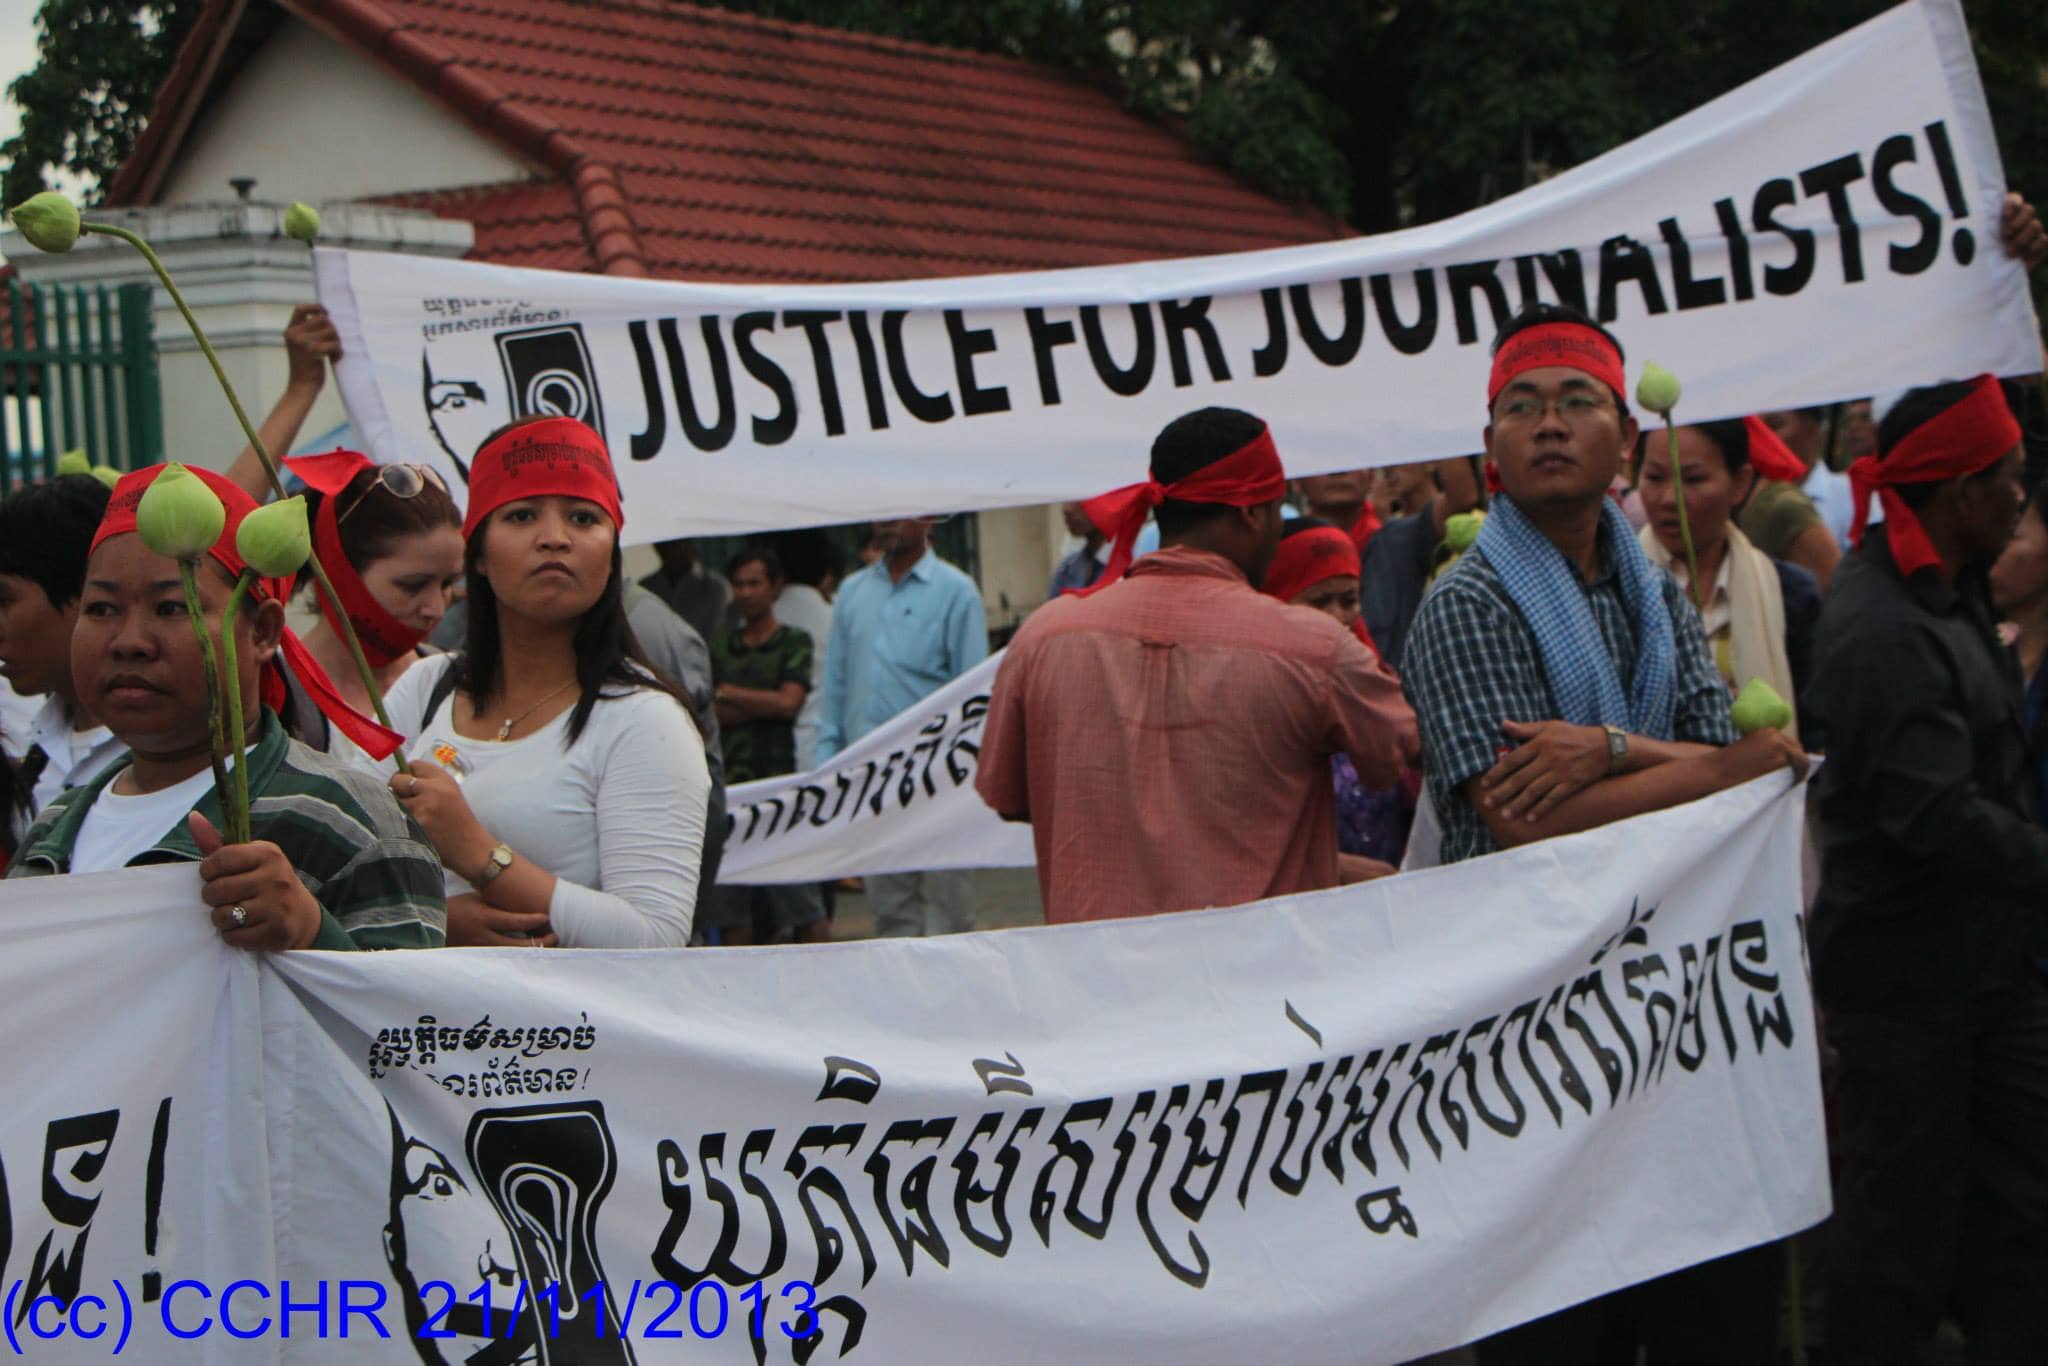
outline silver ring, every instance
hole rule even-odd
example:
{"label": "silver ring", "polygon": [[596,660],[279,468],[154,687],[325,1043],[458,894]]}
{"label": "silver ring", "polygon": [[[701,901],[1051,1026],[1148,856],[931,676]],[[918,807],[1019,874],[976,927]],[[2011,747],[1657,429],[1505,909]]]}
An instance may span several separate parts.
{"label": "silver ring", "polygon": [[248,916],[244,907],[238,904],[231,908],[229,914],[233,924],[237,929],[245,926]]}

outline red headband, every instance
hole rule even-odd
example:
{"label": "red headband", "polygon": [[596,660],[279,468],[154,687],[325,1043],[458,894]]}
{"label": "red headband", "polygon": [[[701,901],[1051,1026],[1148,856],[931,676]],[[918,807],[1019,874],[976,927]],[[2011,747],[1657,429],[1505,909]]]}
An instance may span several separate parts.
{"label": "red headband", "polygon": [[[347,556],[340,539],[339,520],[344,509],[338,508],[342,495],[363,471],[377,468],[367,456],[352,451],[338,450],[328,454],[286,458],[284,463],[310,487],[323,495],[312,526],[314,548],[371,666],[379,668],[414,650],[427,633],[404,624],[379,604]],[[315,595],[317,604],[330,629],[339,634],[341,627],[325,593]]]}
{"label": "red headband", "polygon": [[1895,490],[1895,485],[1961,478],[1988,468],[2022,442],[2022,430],[2011,411],[1997,377],[1985,373],[1971,381],[1973,388],[1966,398],[1913,429],[1903,441],[1878,455],[1859,458],[1848,468],[1855,507],[1851,535],[1859,545],[1866,525],[1870,494],[1877,492],[1885,508],[1888,541],[1895,562],[1906,576],[1941,562],[1917,516]]}
{"label": "red headband", "polygon": [[[323,668],[289,627],[283,628],[279,655],[321,712],[333,725],[374,758],[383,759],[395,750],[403,737],[348,707]],[[218,495],[227,513],[222,533],[209,555],[236,578],[246,568],[235,547],[236,532],[243,519],[258,507],[244,490],[218,473],[201,467],[186,467]],[[144,492],[168,466],[160,464],[123,475],[114,488],[105,514],[91,541],[90,552],[112,537],[137,531],[136,512]],[[276,713],[283,708],[288,693],[276,659],[262,672],[261,703]],[[290,594],[290,580],[258,578],[252,586],[251,596],[283,602]]]}
{"label": "red headband", "polygon": [[1136,541],[1150,510],[1167,500],[1252,507],[1276,500],[1285,494],[1286,477],[1270,433],[1267,428],[1245,446],[1169,485],[1153,479],[1121,488],[1083,502],[1084,513],[1113,541],[1112,552],[1102,577],[1091,587],[1067,591],[1082,596],[1090,595],[1116,582],[1130,565]]}
{"label": "red headband", "polygon": [[[1286,536],[1280,542],[1261,591],[1289,603],[1313,585],[1333,577],[1361,575],[1361,556],[1350,535],[1336,527],[1311,527]],[[1353,632],[1361,642],[1378,654],[1377,648],[1361,616],[1354,620]]]}
{"label": "red headband", "polygon": [[1761,417],[1752,415],[1743,419],[1749,443],[1749,462],[1760,478],[1797,484],[1802,483],[1808,475],[1807,467]]}
{"label": "red headband", "polygon": [[1309,527],[1281,539],[1261,590],[1289,603],[1310,587],[1329,578],[1344,576],[1358,577],[1361,572],[1361,558],[1349,535],[1337,527]]}
{"label": "red headband", "polygon": [[609,514],[615,528],[623,528],[623,516],[615,473],[604,440],[588,426],[572,418],[558,417],[527,423],[500,435],[478,451],[469,471],[469,498],[462,532],[467,541],[490,513],[507,503],[525,498],[556,495],[582,499],[596,504]]}
{"label": "red headband", "polygon": [[1621,395],[1627,387],[1620,352],[1600,331],[1581,323],[1554,322],[1529,327],[1507,339],[1494,356],[1487,397],[1489,408],[1502,390],[1520,374],[1534,368],[1558,366],[1576,369],[1602,382]]}

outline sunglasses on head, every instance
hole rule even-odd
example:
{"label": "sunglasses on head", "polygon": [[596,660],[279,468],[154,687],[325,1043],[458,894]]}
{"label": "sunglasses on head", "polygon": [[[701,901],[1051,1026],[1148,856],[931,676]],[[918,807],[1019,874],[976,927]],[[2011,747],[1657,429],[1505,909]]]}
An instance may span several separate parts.
{"label": "sunglasses on head", "polygon": [[336,516],[337,527],[351,515],[371,493],[380,487],[394,497],[408,500],[419,495],[430,483],[445,494],[449,492],[445,479],[439,472],[428,466],[404,463],[389,463],[377,467],[377,477]]}

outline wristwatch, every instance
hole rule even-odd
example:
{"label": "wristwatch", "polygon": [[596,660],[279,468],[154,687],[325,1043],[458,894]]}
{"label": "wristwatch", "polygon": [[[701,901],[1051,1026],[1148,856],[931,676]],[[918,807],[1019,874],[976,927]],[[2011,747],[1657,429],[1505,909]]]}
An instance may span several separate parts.
{"label": "wristwatch", "polygon": [[1608,770],[1610,775],[1617,774],[1622,771],[1628,757],[1628,737],[1626,732],[1616,726],[1609,724],[1602,727],[1607,737],[1609,766]]}
{"label": "wristwatch", "polygon": [[508,844],[501,842],[490,851],[486,862],[480,872],[469,880],[473,888],[480,890],[507,869],[513,861],[514,853]]}

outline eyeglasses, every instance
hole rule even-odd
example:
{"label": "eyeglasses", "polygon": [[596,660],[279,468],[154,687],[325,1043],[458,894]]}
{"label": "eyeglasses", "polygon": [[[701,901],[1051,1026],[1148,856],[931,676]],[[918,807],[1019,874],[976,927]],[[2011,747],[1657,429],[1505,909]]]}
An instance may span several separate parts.
{"label": "eyeglasses", "polygon": [[408,500],[419,495],[430,483],[446,494],[450,491],[441,473],[428,466],[400,463],[377,466],[377,477],[335,518],[337,527],[350,516],[373,491],[380,487],[397,499]]}
{"label": "eyeglasses", "polygon": [[1513,424],[1539,421],[1553,406],[1561,419],[1572,422],[1588,419],[1596,414],[1612,411],[1612,405],[1604,398],[1591,393],[1574,391],[1565,393],[1552,400],[1531,394],[1521,394],[1506,399],[1495,411],[1494,421]]}

